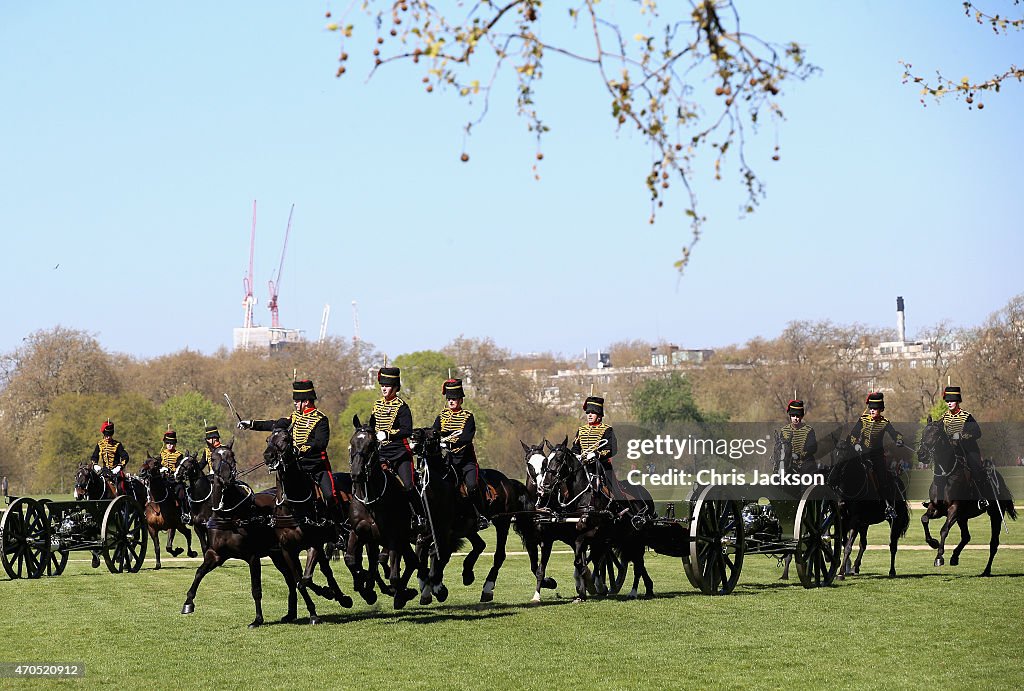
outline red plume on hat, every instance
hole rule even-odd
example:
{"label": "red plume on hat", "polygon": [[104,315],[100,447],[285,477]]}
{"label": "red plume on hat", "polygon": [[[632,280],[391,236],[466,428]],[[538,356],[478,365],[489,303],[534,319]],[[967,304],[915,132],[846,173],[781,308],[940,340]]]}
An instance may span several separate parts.
{"label": "red plume on hat", "polygon": [[113,433],[113,423],[108,419],[101,424],[101,434],[107,433],[108,429]]}

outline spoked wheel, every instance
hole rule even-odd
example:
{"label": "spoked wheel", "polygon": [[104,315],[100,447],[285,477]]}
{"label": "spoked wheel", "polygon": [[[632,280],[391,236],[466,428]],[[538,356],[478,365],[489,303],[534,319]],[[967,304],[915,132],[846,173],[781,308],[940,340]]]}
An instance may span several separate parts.
{"label": "spoked wheel", "polygon": [[689,529],[689,550],[683,555],[684,568],[690,581],[704,593],[711,595],[723,595],[731,593],[738,581],[742,566],[744,545],[743,526],[740,502],[733,499],[719,498],[723,489],[712,485],[700,491],[693,505]]}
{"label": "spoked wheel", "polygon": [[0,541],[2,545],[0,552],[0,560],[8,576],[13,579],[24,578],[39,578],[45,570],[50,550],[50,528],[47,516],[40,504],[33,499],[23,497],[14,501],[0,520]]}
{"label": "spoked wheel", "polygon": [[51,508],[52,500],[47,498],[43,498],[38,500],[45,514],[47,523],[50,527],[51,533],[51,542],[49,556],[46,562],[45,573],[46,576],[58,576],[64,571],[68,561],[69,552],[66,550],[55,549],[53,529],[54,523]]}
{"label": "spoked wheel", "polygon": [[111,501],[104,514],[101,536],[103,548],[103,557],[108,569],[111,573],[136,572],[140,569],[146,554],[148,543],[148,532],[144,516],[136,503],[128,497],[121,495]]}
{"label": "spoked wheel", "polygon": [[798,541],[795,557],[799,578],[805,589],[832,585],[838,570],[843,550],[839,503],[839,497],[830,488],[823,486],[810,486],[804,493],[799,502],[794,529],[794,537]]}

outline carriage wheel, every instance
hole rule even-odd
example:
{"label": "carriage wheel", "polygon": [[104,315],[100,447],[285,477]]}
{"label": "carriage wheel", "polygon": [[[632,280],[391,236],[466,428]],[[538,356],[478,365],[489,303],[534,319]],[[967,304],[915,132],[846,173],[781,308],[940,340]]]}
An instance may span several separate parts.
{"label": "carriage wheel", "polygon": [[737,583],[742,567],[744,546],[743,525],[740,503],[736,500],[716,497],[722,491],[714,485],[702,489],[694,502],[689,525],[689,547],[683,558],[684,568],[692,584],[706,594],[723,595],[731,593]]}
{"label": "carriage wheel", "polygon": [[47,523],[50,527],[51,533],[51,547],[46,564],[45,571],[46,576],[57,576],[63,573],[68,561],[69,552],[66,550],[54,549],[53,522],[53,515],[50,506],[53,501],[47,498],[43,498],[38,500],[46,516]]}
{"label": "carriage wheel", "polygon": [[797,546],[795,556],[799,578],[805,589],[832,585],[842,557],[842,534],[840,522],[839,498],[830,488],[823,486],[810,486],[804,493],[799,502],[794,530]]}
{"label": "carriage wheel", "polygon": [[[625,581],[628,565],[619,548],[615,547],[608,547],[593,565],[595,579],[601,578],[605,584],[610,595],[619,593]],[[588,561],[592,559],[588,553]]]}
{"label": "carriage wheel", "polygon": [[9,577],[13,579],[22,578],[38,578],[42,575],[49,557],[50,545],[50,527],[46,514],[38,502],[33,499],[22,497],[13,502],[0,520],[0,537],[2,541],[0,560]]}
{"label": "carriage wheel", "polygon": [[110,573],[136,572],[140,569],[146,554],[148,543],[148,532],[145,519],[137,504],[127,496],[121,495],[111,501],[104,514],[101,536],[104,560]]}

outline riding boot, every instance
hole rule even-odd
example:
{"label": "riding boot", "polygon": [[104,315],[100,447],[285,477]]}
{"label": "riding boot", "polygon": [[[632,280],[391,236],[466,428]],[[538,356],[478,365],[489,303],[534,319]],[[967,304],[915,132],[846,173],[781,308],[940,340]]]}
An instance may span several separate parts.
{"label": "riding boot", "polygon": [[483,488],[478,486],[472,494],[472,502],[477,515],[477,531],[485,530],[491,524],[486,515],[486,509],[483,494]]}
{"label": "riding boot", "polygon": [[414,489],[410,489],[406,491],[406,497],[412,511],[415,521],[415,529],[419,531],[423,530],[427,525],[424,508],[422,503],[422,499],[418,492]]}

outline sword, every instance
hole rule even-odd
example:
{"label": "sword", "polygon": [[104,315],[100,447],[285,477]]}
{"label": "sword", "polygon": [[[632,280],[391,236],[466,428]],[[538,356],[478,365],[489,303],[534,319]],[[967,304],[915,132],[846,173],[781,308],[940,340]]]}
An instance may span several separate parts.
{"label": "sword", "polygon": [[242,419],[233,405],[231,400],[227,393],[224,393],[224,397],[231,412],[235,414],[239,422],[242,422]]}

